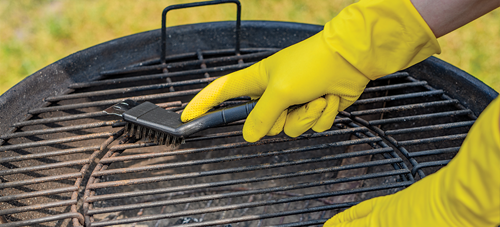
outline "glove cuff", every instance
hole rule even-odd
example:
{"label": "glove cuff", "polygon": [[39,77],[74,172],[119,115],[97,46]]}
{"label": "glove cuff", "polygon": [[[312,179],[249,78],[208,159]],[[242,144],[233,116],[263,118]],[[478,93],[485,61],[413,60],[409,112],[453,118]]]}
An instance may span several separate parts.
{"label": "glove cuff", "polygon": [[439,54],[441,50],[437,39],[427,24],[409,0],[363,0],[345,8],[333,19],[324,26],[324,40],[331,49],[336,51],[366,77],[372,80],[409,67],[427,58],[433,54]]}

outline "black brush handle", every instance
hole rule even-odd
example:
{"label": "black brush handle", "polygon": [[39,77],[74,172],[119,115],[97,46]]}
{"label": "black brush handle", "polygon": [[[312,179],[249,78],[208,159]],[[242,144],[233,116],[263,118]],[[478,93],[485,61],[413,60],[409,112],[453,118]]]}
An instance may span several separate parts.
{"label": "black brush handle", "polygon": [[258,101],[256,100],[237,106],[225,108],[208,113],[188,122],[183,124],[178,130],[180,130],[179,133],[185,136],[192,134],[201,130],[225,124],[244,119],[248,116]]}
{"label": "black brush handle", "polygon": [[240,105],[226,108],[210,112],[195,119],[185,123],[181,121],[181,115],[177,113],[162,108],[150,102],[145,102],[123,112],[122,116],[124,120],[140,127],[144,127],[155,130],[160,133],[164,133],[178,137],[185,137],[205,129],[244,119],[247,117],[254,107],[257,101],[256,100]]}

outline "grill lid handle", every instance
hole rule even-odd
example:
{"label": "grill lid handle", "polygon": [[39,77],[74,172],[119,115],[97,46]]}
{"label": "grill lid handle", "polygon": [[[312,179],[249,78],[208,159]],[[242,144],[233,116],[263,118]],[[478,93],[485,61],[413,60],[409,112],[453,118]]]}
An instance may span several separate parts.
{"label": "grill lid handle", "polygon": [[193,7],[213,5],[229,3],[234,3],[237,7],[237,13],[235,34],[236,38],[235,43],[235,53],[239,56],[240,48],[240,43],[241,11],[241,5],[239,0],[216,0],[214,1],[210,1],[198,2],[183,4],[172,5],[165,8],[162,13],[161,44],[161,55],[160,57],[161,63],[166,63],[166,36],[167,38],[166,31],[166,16],[169,11],[176,9],[192,8]]}

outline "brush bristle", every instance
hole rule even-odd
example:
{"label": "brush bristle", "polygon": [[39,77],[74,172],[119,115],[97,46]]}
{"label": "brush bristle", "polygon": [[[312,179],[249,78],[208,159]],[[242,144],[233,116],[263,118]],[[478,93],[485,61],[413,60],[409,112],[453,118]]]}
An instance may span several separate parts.
{"label": "brush bristle", "polygon": [[167,133],[162,132],[149,128],[131,123],[127,122],[124,128],[126,134],[130,137],[134,137],[138,140],[142,139],[143,141],[156,143],[160,145],[174,146],[178,146],[185,143],[184,138],[177,137]]}

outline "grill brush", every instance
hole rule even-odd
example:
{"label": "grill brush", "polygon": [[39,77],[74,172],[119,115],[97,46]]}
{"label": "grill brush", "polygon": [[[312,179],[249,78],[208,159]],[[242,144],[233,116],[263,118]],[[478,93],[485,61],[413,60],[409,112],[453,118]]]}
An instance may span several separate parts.
{"label": "grill brush", "polygon": [[257,101],[251,101],[241,105],[221,109],[210,112],[186,123],[182,122],[180,118],[181,115],[172,111],[164,109],[150,102],[145,102],[140,104],[132,100],[127,99],[104,110],[105,113],[119,116],[123,118],[126,123],[125,128],[125,132],[130,136],[147,141],[151,141],[161,145],[170,145],[177,146],[184,143],[185,138],[190,135],[205,129],[240,120],[245,119],[254,107]]}

